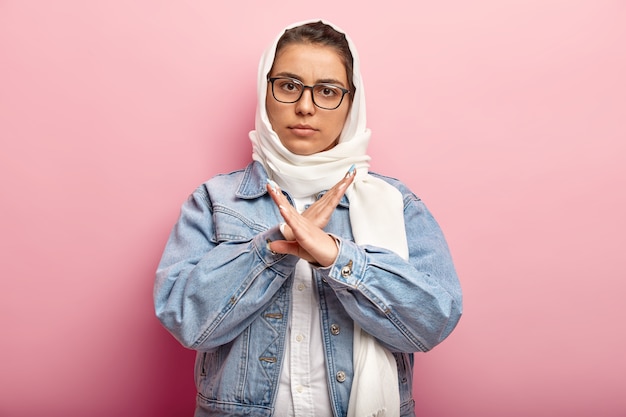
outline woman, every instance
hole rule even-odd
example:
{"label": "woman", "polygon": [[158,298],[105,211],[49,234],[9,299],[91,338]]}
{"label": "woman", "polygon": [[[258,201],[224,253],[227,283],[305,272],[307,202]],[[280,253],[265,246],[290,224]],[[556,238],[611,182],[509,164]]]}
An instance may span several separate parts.
{"label": "woman", "polygon": [[365,102],[356,49],[341,30],[324,21],[300,23],[287,28],[263,55],[259,69],[256,129],[250,133],[254,160],[245,169],[213,178],[199,187],[184,204],[158,267],[154,294],[156,313],[163,324],[184,346],[198,351],[194,374],[198,391],[196,416],[415,416],[412,395],[413,352],[430,350],[451,333],[461,316],[461,291],[446,242],[439,227],[422,202],[398,180],[368,172],[367,146],[370,135],[365,123]]}

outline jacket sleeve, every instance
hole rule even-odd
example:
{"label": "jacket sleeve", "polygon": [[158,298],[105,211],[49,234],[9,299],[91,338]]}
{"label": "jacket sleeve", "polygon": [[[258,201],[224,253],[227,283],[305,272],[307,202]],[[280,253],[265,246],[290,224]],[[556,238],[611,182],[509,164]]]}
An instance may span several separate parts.
{"label": "jacket sleeve", "polygon": [[424,204],[413,193],[407,192],[404,198],[404,215],[409,251],[409,261],[404,260],[392,251],[372,246],[360,246],[349,240],[340,238],[340,251],[335,263],[329,267],[318,270],[332,288],[349,315],[366,331],[378,339],[391,350],[401,352],[428,351],[446,338],[456,326],[462,314],[462,296],[460,286],[448,246],[439,226]]}
{"label": "jacket sleeve", "polygon": [[231,236],[227,242],[218,242],[216,238],[213,209],[206,188],[200,186],[182,206],[179,218],[172,230],[157,269],[153,295],[156,315],[169,332],[184,346],[196,350],[209,350],[229,342],[242,332],[268,304],[294,268],[297,257],[273,254],[267,247],[267,240],[283,239],[277,226],[264,230],[257,230],[249,236]]}

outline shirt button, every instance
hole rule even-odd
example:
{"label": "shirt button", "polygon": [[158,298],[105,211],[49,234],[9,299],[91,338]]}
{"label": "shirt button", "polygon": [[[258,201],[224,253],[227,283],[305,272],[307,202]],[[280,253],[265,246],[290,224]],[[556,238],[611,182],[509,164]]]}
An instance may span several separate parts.
{"label": "shirt button", "polygon": [[296,390],[298,393],[302,393],[304,389],[302,385],[298,385],[296,388]]}
{"label": "shirt button", "polygon": [[351,275],[353,263],[351,259],[346,266],[342,267],[340,274],[341,272],[342,277],[346,278]]}
{"label": "shirt button", "polygon": [[338,371],[336,375],[336,380],[341,383],[345,381],[346,379],[346,375],[344,371]]}
{"label": "shirt button", "polygon": [[302,342],[304,338],[305,337],[301,334],[298,334],[296,337],[296,341],[298,342]]}
{"label": "shirt button", "polygon": [[297,286],[297,288],[299,291],[303,291],[305,289],[305,285],[303,283],[299,283]]}
{"label": "shirt button", "polygon": [[336,335],[338,335],[340,332],[340,327],[336,324],[331,324],[330,328],[331,334]]}

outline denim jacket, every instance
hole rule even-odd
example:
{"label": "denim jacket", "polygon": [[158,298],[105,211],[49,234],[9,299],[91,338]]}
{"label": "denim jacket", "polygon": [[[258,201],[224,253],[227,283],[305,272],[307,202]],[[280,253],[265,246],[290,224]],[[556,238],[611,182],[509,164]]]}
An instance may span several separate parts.
{"label": "denim jacket", "polygon": [[[272,415],[280,377],[290,305],[292,276],[298,257],[272,253],[267,247],[267,241],[283,239],[278,226],[283,221],[278,209],[266,191],[266,174],[261,164],[253,162],[243,170],[214,177],[197,188],[183,205],[180,216],[171,233],[156,273],[154,300],[157,317],[181,344],[198,352],[195,367],[195,379],[198,392],[196,416],[234,416],[267,417]],[[352,338],[354,321],[392,352],[397,362],[402,416],[415,416],[412,392],[413,352],[426,352],[446,338],[456,326],[462,311],[461,291],[446,241],[438,225],[421,200],[399,181],[372,173],[395,186],[403,195],[405,224],[409,247],[409,262],[388,250],[372,246],[360,246],[354,243],[348,215],[349,202],[345,195],[324,230],[339,240],[339,253],[333,266],[313,268],[313,280],[318,297],[330,396],[334,416],[346,416],[352,380]]]}

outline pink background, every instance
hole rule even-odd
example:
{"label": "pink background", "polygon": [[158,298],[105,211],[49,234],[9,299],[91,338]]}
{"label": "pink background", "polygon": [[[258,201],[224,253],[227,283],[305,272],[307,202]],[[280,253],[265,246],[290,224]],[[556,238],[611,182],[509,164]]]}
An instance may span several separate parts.
{"label": "pink background", "polygon": [[423,417],[626,416],[625,248],[626,178],[626,3],[622,1],[398,1],[377,2],[322,0],[314,3],[193,1],[59,0],[53,2],[0,0],[0,202],[0,283],[0,416],[191,416],[194,403],[192,376],[193,353],[179,346],[154,318],[151,295],[154,271],[170,229],[186,196],[200,183],[214,174],[242,167],[251,157],[247,132],[253,127],[257,62],[261,52],[285,24],[322,15],[349,32],[359,48],[366,83],[373,169],[402,179],[422,197],[438,219],[450,243],[465,293],[465,314],[454,334],[433,352],[417,356],[415,390],[418,414]]}

